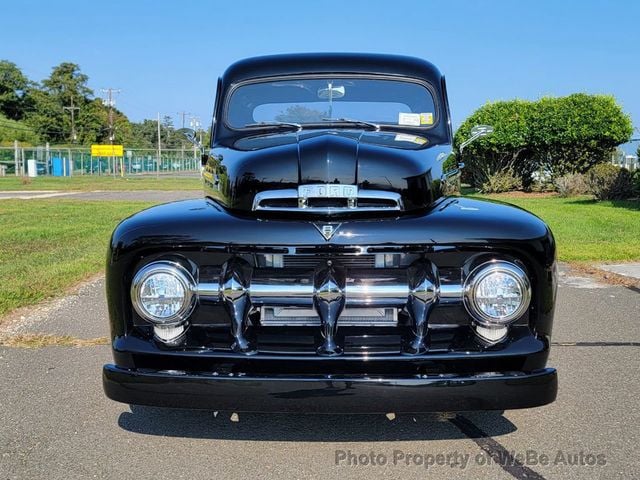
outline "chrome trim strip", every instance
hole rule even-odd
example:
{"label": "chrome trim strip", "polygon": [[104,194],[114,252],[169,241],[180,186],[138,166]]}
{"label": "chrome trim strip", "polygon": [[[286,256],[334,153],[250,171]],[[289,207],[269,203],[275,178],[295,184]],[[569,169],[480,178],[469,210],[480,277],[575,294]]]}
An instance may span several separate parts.
{"label": "chrome trim strip", "polygon": [[[401,195],[395,192],[391,192],[382,190],[362,190],[358,191],[356,186],[347,186],[356,189],[357,197],[345,197],[338,194],[334,195],[328,195],[300,196],[299,192],[304,192],[302,185],[298,190],[293,189],[271,190],[259,192],[255,195],[252,205],[252,211],[280,211],[317,213],[321,212],[340,213],[358,211],[399,211],[404,209]],[[348,207],[318,207],[308,206],[308,198],[346,198],[350,200]],[[262,202],[266,200],[276,200],[279,199],[298,199],[298,207],[275,207],[263,206]],[[358,199],[387,200],[385,201],[395,202],[395,206],[385,207],[361,207],[356,204]],[[309,187],[317,188],[319,185],[309,185]]]}
{"label": "chrome trim strip", "polygon": [[313,304],[313,296],[314,288],[312,283],[303,284],[299,280],[295,283],[286,283],[279,279],[271,279],[277,283],[268,283],[268,279],[256,279],[252,281],[250,288],[250,293],[253,305],[260,306],[306,306],[311,308]]}
{"label": "chrome trim strip", "polygon": [[346,289],[347,304],[350,306],[378,306],[376,307],[388,306],[392,307],[406,304],[409,293],[409,287],[406,277],[406,272],[402,271],[395,272],[381,271],[379,275],[376,271],[376,276],[365,278],[357,278],[350,274],[347,282]]}
{"label": "chrome trim strip", "polygon": [[396,201],[396,207],[392,207],[384,208],[384,210],[401,210],[404,208],[402,199],[401,195],[395,192],[391,192],[382,190],[361,190],[358,194],[358,199],[378,199],[392,201]]}
{"label": "chrome trim strip", "polygon": [[[277,208],[261,207],[261,202],[265,200],[276,199],[298,199],[298,194],[297,190],[291,189],[283,189],[281,190],[276,190],[262,191],[257,193],[254,197],[252,208],[253,211],[260,210],[282,210]],[[293,208],[293,210],[297,210],[297,208]]]}
{"label": "chrome trim strip", "polygon": [[439,304],[461,304],[463,297],[463,288],[461,284],[441,283],[440,286],[440,297]]}
{"label": "chrome trim strip", "polygon": [[205,282],[197,284],[197,295],[200,297],[211,297],[220,298],[221,291],[219,283],[210,283]]}

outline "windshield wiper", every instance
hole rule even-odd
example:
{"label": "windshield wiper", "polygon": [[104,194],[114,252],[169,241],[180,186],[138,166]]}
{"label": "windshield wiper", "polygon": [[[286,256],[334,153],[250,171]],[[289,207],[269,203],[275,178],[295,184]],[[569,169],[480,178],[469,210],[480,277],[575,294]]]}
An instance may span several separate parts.
{"label": "windshield wiper", "polygon": [[323,118],[322,120],[323,122],[346,123],[358,127],[367,127],[375,131],[381,131],[381,125],[371,122],[365,121],[346,118]]}
{"label": "windshield wiper", "polygon": [[258,127],[267,127],[267,128],[271,127],[289,129],[294,129],[299,132],[303,128],[301,124],[290,122],[285,122],[271,121],[269,122],[262,122],[246,124],[244,126],[245,128]]}

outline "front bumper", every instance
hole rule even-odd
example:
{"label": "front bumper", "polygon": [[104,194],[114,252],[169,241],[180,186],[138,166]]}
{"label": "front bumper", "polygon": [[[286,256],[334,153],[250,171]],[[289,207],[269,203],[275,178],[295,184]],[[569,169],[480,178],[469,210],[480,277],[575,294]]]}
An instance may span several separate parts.
{"label": "front bumper", "polygon": [[167,407],[259,412],[344,413],[368,413],[491,410],[500,410],[535,407],[554,402],[557,392],[557,374],[555,369],[547,368],[527,373],[520,372],[491,373],[475,375],[426,375],[374,377],[363,375],[247,375],[229,374],[225,376],[211,374],[149,369],[128,369],[106,364],[103,370],[103,384],[106,395],[113,400],[133,404]]}

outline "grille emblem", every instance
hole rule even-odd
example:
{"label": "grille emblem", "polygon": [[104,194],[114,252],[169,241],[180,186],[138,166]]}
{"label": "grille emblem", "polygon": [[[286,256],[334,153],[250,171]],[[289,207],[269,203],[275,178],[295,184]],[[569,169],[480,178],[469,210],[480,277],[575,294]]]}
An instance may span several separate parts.
{"label": "grille emblem", "polygon": [[335,224],[321,224],[323,225],[314,224],[315,228],[319,231],[326,241],[329,241],[334,235],[339,228],[341,224],[333,225]]}

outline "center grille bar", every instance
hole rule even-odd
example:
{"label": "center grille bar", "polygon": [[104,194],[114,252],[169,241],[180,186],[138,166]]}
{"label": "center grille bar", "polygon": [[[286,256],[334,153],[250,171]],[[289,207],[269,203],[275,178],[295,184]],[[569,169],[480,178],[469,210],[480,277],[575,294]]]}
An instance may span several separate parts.
{"label": "center grille bar", "polygon": [[[410,293],[407,269],[368,269],[364,270],[348,270],[345,289],[346,308],[363,307],[386,307],[403,308]],[[300,307],[313,308],[313,270],[302,270],[285,272],[280,269],[255,269],[247,290],[251,297],[252,305],[261,307],[265,306],[276,307]],[[439,286],[439,304],[460,304],[462,300],[462,285],[455,283],[444,283]],[[221,297],[221,285],[217,283],[198,283],[198,296],[217,303]]]}
{"label": "center grille bar", "polygon": [[[332,261],[348,269],[362,269],[375,268],[376,264],[376,259],[374,254],[363,254],[361,255],[355,255],[335,256],[331,257]],[[313,269],[320,263],[326,263],[330,258],[316,255],[283,255],[283,268],[306,268]]]}
{"label": "center grille bar", "polygon": [[[260,324],[267,326],[307,326],[320,327],[320,319],[314,309],[310,309],[290,307],[261,307],[260,312]],[[394,327],[398,325],[398,320],[397,309],[393,308],[345,308],[340,317],[340,326],[390,327]]]}

